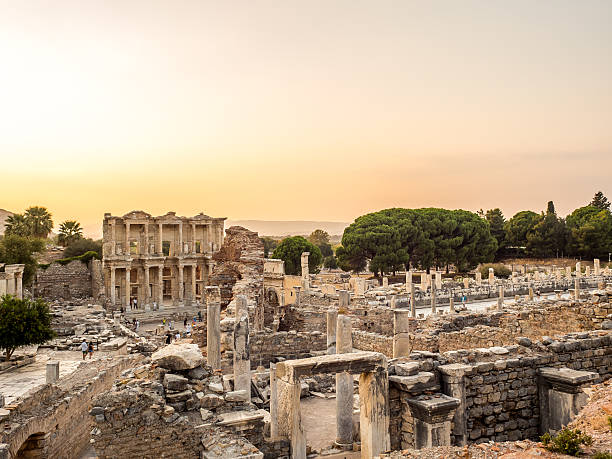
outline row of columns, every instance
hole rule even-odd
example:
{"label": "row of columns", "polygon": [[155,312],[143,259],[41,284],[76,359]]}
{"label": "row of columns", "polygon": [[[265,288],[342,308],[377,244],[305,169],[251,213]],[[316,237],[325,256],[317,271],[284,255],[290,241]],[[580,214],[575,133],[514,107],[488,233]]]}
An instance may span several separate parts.
{"label": "row of columns", "polygon": [[23,299],[23,273],[24,265],[6,265],[4,273],[0,273],[0,297],[6,294],[15,296],[19,299]]}
{"label": "row of columns", "polygon": [[[138,297],[139,304],[148,304],[152,301],[156,301],[160,306],[163,302],[163,265],[148,266],[135,268],[142,274],[139,278],[138,286],[139,290]],[[172,292],[173,300],[181,303],[186,299],[194,302],[196,298],[196,285],[198,280],[196,275],[197,265],[179,265],[170,269],[176,269],[176,276],[172,276],[173,285]],[[116,285],[116,269],[124,270],[125,276],[125,288],[123,292],[124,298],[121,304],[129,305],[131,297],[131,268],[118,268],[110,266],[109,298],[114,306],[116,299],[115,289]],[[185,287],[184,268],[189,267],[190,275],[189,290],[185,293]],[[156,282],[151,283],[150,268],[157,268],[156,278]],[[204,273],[204,267],[202,267],[202,278]],[[153,292],[149,291],[153,286]]]}
{"label": "row of columns", "polygon": [[[190,223],[191,231],[191,240],[187,241],[185,246],[183,235],[183,222],[174,224],[164,223],[144,223],[144,243],[141,250],[139,243],[139,254],[144,255],[154,254],[163,254],[163,225],[167,225],[178,226],[177,255],[188,253],[196,253],[196,242],[195,237],[196,223]],[[130,230],[131,224],[125,221],[125,232],[123,240],[123,254],[130,254]],[[210,225],[204,225],[208,228],[204,232],[205,237],[201,242],[204,248],[210,244],[212,251],[214,248],[214,244],[220,245],[221,241],[214,241],[216,234],[212,235],[213,241],[210,241]],[[109,223],[111,232],[112,247],[112,251],[111,255],[117,255],[116,244],[116,222],[112,219]],[[149,246],[149,225],[157,226],[155,242]],[[203,247],[199,250],[203,253]]]}

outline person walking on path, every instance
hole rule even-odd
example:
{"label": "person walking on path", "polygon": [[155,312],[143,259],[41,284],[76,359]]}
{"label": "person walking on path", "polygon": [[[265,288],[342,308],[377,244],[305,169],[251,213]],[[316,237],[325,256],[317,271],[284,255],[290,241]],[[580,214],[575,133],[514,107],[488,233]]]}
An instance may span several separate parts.
{"label": "person walking on path", "polygon": [[88,351],[90,361],[91,360],[93,353],[93,342],[90,342],[88,346]]}
{"label": "person walking on path", "polygon": [[83,339],[83,341],[80,346],[80,348],[82,352],[82,356],[83,360],[85,360],[88,352],[89,347],[85,339]]}

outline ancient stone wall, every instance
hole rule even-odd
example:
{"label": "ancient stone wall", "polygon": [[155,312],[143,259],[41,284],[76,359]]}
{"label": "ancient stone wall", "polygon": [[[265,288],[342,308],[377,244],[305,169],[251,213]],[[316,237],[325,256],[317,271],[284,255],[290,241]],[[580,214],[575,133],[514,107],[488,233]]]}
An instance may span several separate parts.
{"label": "ancient stone wall", "polygon": [[46,269],[39,268],[36,273],[33,285],[33,290],[34,296],[38,296],[50,300],[85,298],[93,296],[92,281],[92,273],[89,265],[77,260],[64,265],[57,263],[53,263]]}
{"label": "ancient stone wall", "polygon": [[133,365],[140,357],[115,357],[103,371],[75,373],[67,380],[60,380],[57,384],[44,386],[20,399],[12,406],[9,417],[4,420],[6,428],[0,434],[0,444],[6,444],[6,450],[14,457],[19,449],[33,436],[37,437],[36,447],[40,457],[59,458],[71,458],[88,447],[90,432],[94,425],[88,413],[93,397],[109,388],[124,369]]}

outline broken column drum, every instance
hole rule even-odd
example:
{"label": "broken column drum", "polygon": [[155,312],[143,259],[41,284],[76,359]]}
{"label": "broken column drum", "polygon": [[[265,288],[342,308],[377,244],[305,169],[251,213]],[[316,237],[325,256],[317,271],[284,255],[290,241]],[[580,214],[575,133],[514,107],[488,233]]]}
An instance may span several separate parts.
{"label": "broken column drum", "polygon": [[[353,406],[353,376],[347,372],[340,372],[336,374],[336,421],[337,431],[336,444],[344,450],[352,449],[353,439],[353,424],[352,420]],[[338,354],[348,353],[352,352],[352,327],[350,317],[343,315],[337,315],[337,322],[336,349]]]}
{"label": "broken column drum", "polygon": [[337,325],[338,311],[334,309],[329,309],[326,314],[327,336],[327,354],[336,354],[336,329]]}

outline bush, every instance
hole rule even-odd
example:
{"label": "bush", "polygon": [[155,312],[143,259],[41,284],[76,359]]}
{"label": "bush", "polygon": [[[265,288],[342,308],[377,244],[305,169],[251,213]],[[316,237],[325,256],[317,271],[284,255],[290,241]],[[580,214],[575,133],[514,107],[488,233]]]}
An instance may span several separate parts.
{"label": "bush", "polygon": [[493,268],[495,276],[499,278],[508,278],[511,274],[511,270],[504,265],[500,263],[494,264],[485,264],[480,267],[480,271],[483,279],[487,279],[489,274],[489,268]]}
{"label": "bush", "polygon": [[[94,251],[89,251],[81,255],[67,258],[60,259],[53,262],[62,265],[66,265],[71,262],[77,260],[82,262],[86,264],[93,259],[101,259],[98,253]],[[38,266],[43,269],[47,269],[51,264],[39,264]]]}
{"label": "bush", "polygon": [[544,447],[550,451],[573,456],[577,456],[581,451],[581,444],[589,445],[592,441],[591,437],[582,433],[579,429],[574,430],[564,427],[557,435],[552,436],[548,433],[544,434],[541,438]]}
{"label": "bush", "polygon": [[63,254],[64,259],[66,259],[82,255],[88,252],[92,251],[98,254],[97,258],[101,258],[102,254],[102,242],[87,238],[85,239],[79,239],[69,244],[64,251]]}
{"label": "bush", "polygon": [[612,459],[612,453],[608,452],[597,452],[591,457],[594,459]]}
{"label": "bush", "polygon": [[609,425],[611,432],[612,430],[612,416],[608,416],[607,418]]}

